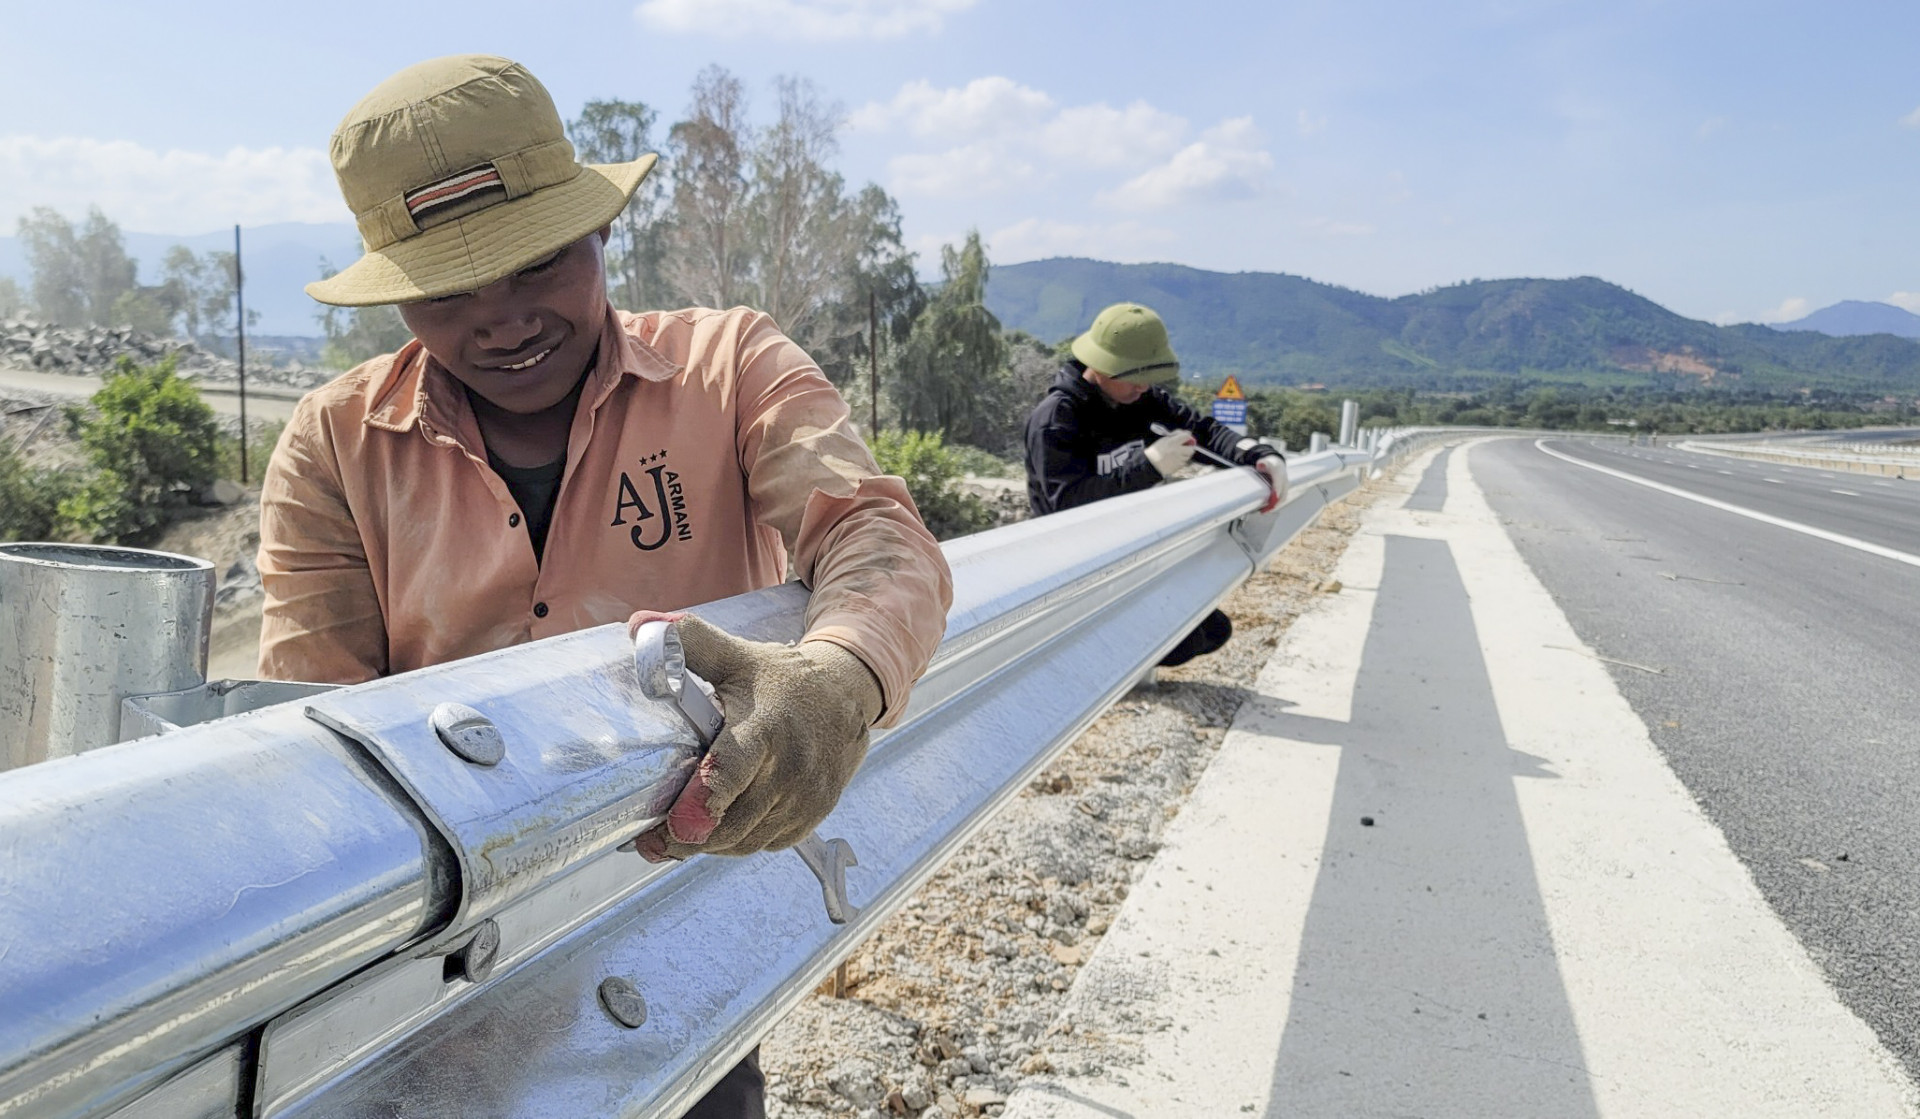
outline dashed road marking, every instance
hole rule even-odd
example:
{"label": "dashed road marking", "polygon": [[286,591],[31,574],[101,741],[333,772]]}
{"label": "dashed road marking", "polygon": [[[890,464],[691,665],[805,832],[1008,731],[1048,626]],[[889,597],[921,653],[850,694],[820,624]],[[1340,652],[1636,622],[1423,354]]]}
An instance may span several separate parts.
{"label": "dashed road marking", "polygon": [[1714,508],[1911,566],[1920,567],[1920,556],[1719,500],[1598,464],[1585,461],[1547,447],[1543,438],[1535,441],[1535,446],[1544,453],[1563,461]]}

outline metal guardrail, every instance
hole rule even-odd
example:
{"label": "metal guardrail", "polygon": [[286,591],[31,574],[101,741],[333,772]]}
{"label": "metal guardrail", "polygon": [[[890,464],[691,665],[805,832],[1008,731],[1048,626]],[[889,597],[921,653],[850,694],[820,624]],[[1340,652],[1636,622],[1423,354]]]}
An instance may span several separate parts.
{"label": "metal guardrail", "polygon": [[[881,734],[821,833],[849,839],[860,861],[846,876],[858,916],[836,927],[823,916],[819,886],[787,852],[652,867],[618,846],[661,819],[698,752],[678,712],[641,692],[623,626],[607,626],[238,714],[231,687],[128,704],[127,725],[156,736],[0,773],[0,1116],[674,1116],[702,1093],[1193,624],[1368,470],[1424,443],[1434,432],[1368,430],[1367,446],[1290,459],[1287,501],[1258,515],[1266,487],[1248,471],[1227,471],[947,543],[957,594],[944,641],[899,726]],[[789,584],[696,609],[728,630],[768,641],[798,638],[805,592]]]}
{"label": "metal guardrail", "polygon": [[1692,439],[1680,441],[1677,445],[1682,450],[1714,455],[1899,478],[1920,478],[1920,448],[1891,444],[1879,445],[1840,444],[1830,448],[1797,444],[1791,447],[1761,443],[1726,443]]}

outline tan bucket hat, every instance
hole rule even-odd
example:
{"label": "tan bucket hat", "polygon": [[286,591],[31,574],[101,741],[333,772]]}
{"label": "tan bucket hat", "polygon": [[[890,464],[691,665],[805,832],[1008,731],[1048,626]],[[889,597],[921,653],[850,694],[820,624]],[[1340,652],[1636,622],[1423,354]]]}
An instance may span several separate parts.
{"label": "tan bucket hat", "polygon": [[305,285],[309,295],[325,304],[356,306],[402,303],[478,290],[547,256],[612,222],[658,159],[653,153],[625,164],[580,165],[549,93],[523,66],[501,57],[462,54],[423,62],[391,76],[359,102],[335,131],[329,154],[366,248],[362,258],[332,277]]}
{"label": "tan bucket hat", "polygon": [[1075,339],[1071,347],[1072,354],[1086,366],[1121,381],[1150,386],[1178,382],[1180,368],[1163,321],[1157,313],[1138,303],[1122,303],[1109,306],[1100,312],[1088,330]]}

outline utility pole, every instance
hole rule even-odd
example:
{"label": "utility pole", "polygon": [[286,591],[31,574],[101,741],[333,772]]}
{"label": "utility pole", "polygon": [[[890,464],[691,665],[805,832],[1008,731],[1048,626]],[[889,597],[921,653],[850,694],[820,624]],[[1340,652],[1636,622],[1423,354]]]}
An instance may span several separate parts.
{"label": "utility pole", "polygon": [[875,438],[879,433],[878,408],[878,354],[877,331],[877,295],[870,290],[869,297],[870,327],[870,427],[869,438]]}
{"label": "utility pole", "polygon": [[236,337],[238,368],[238,387],[240,422],[240,468],[242,485],[249,485],[248,442],[248,430],[246,408],[246,391],[245,320],[241,258],[241,226],[237,223],[234,228],[235,241],[234,269],[236,307]]}

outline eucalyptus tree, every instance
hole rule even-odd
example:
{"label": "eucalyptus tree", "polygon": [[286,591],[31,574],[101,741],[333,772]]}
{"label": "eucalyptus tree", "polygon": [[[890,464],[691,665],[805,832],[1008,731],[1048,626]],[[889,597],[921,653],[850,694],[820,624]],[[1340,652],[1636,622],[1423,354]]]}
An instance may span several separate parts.
{"label": "eucalyptus tree", "polygon": [[[667,173],[658,167],[639,187],[621,215],[613,223],[606,255],[610,297],[616,306],[637,311],[660,305],[666,297],[660,272],[664,253],[663,205]],[[579,117],[567,123],[567,133],[579,159],[588,163],[627,163],[656,150],[652,134],[657,113],[642,102],[611,99],[587,101]]]}

